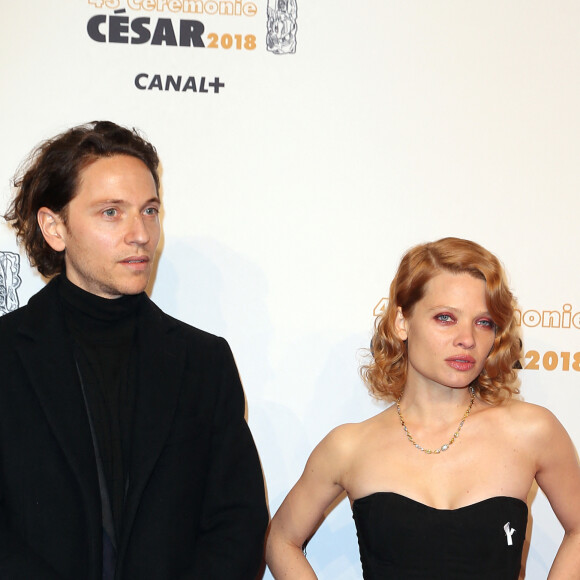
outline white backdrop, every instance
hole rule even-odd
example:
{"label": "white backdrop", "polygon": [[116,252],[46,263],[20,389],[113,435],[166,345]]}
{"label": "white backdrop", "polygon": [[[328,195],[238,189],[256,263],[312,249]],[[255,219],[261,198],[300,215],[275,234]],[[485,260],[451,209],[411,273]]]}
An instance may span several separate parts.
{"label": "white backdrop", "polygon": [[[359,349],[368,346],[375,307],[383,299],[402,253],[412,245],[450,235],[471,238],[500,255],[521,305],[527,365],[534,367],[521,372],[524,399],[553,409],[579,446],[580,366],[579,214],[580,160],[580,4],[572,0],[485,1],[298,0],[295,53],[277,55],[267,49],[267,2],[232,0],[233,16],[223,2],[175,0],[2,0],[1,36],[0,197],[4,208],[10,195],[10,177],[35,143],[75,124],[102,118],[141,128],[157,147],[163,163],[164,235],[152,297],[168,313],[230,340],[248,399],[249,421],[262,459],[272,514],[300,474],[310,450],[330,429],[340,423],[362,420],[384,408],[370,399],[357,375]],[[349,580],[361,577],[354,527],[347,501],[332,512],[309,545],[308,554],[321,580]],[[563,533],[541,492],[532,495],[533,526],[526,579],[545,579]],[[44,284],[22,256],[18,297],[21,305]],[[204,46],[179,46],[182,21],[202,23]],[[1,226],[0,252],[18,252],[10,229]],[[185,23],[186,30],[200,30],[198,24]]]}

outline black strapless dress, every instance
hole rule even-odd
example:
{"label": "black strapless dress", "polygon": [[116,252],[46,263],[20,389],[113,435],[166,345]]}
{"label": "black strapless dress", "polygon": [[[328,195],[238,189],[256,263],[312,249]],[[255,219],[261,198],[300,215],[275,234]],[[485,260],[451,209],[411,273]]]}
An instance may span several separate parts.
{"label": "black strapless dress", "polygon": [[357,533],[364,580],[518,580],[528,515],[527,503],[511,497],[493,497],[474,504],[453,510],[442,510],[430,507],[401,495],[391,492],[378,492],[354,501],[352,507]]}

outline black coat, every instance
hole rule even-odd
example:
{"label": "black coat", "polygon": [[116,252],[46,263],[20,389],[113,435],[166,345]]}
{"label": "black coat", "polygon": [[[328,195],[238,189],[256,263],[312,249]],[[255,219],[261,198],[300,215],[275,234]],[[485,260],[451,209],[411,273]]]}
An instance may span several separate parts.
{"label": "black coat", "polygon": [[[123,520],[123,533],[118,546],[117,578],[121,580],[253,579],[259,567],[267,518],[263,479],[255,446],[244,418],[244,398],[237,370],[227,342],[167,316],[147,298],[139,311],[137,322],[138,376],[128,485]],[[96,460],[86,410],[56,285],[52,282],[29,300],[29,305],[0,318],[0,579],[35,579],[100,580],[102,572],[102,520]]]}

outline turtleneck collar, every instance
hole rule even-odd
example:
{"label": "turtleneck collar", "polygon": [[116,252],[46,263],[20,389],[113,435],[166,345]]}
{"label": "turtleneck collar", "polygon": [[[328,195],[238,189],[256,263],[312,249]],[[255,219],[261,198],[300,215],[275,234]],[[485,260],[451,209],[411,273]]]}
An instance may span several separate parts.
{"label": "turtleneck collar", "polygon": [[93,320],[98,324],[99,322],[106,325],[111,323],[118,322],[136,313],[143,297],[144,293],[133,295],[125,295],[115,299],[109,299],[98,296],[86,291],[69,281],[64,273],[59,276],[59,293],[64,302],[70,309],[79,313]]}

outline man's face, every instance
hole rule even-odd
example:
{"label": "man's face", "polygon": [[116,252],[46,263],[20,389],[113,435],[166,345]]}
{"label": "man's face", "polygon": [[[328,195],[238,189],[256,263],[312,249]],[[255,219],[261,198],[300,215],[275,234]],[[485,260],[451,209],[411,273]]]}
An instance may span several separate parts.
{"label": "man's face", "polygon": [[127,155],[118,155],[108,158],[100,158],[81,171],[77,193],[67,206],[66,224],[59,218],[55,229],[64,246],[67,278],[76,285],[89,292],[105,298],[116,298],[122,295],[133,295],[144,291],[149,279],[153,259],[160,235],[159,210],[160,204],[153,177],[144,163],[138,159]]}

